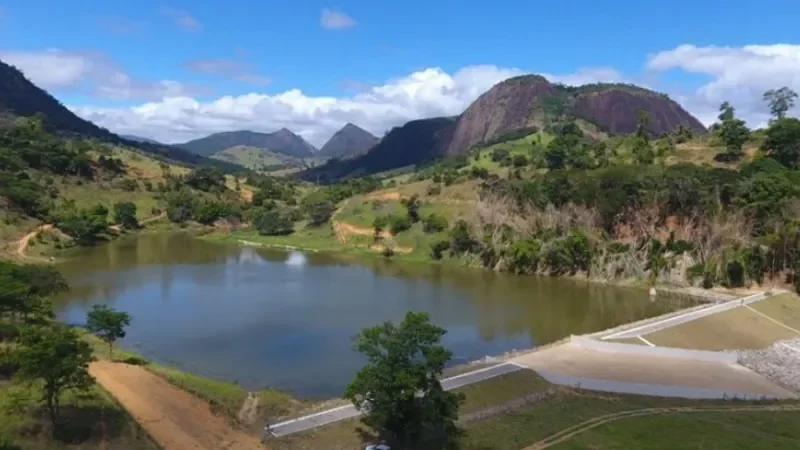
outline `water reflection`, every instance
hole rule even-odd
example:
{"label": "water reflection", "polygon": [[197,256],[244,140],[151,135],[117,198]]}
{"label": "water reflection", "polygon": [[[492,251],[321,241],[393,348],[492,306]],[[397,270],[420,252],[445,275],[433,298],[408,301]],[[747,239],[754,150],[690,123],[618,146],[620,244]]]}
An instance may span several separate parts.
{"label": "water reflection", "polygon": [[337,396],[362,363],[360,356],[351,351],[351,338],[359,329],[388,320],[400,320],[408,310],[428,311],[436,323],[449,329],[444,341],[459,362],[549,342],[576,333],[590,332],[671,310],[670,304],[649,301],[646,292],[613,288],[555,278],[506,276],[486,271],[439,266],[411,265],[380,259],[356,262],[317,253],[280,252],[207,243],[183,234],[155,234],[129,237],[104,246],[76,251],[74,258],[60,266],[73,288],[59,303],[60,317],[72,322],[83,322],[88,305],[102,301],[130,312],[134,319],[123,345],[133,346],[155,360],[173,362],[204,374],[238,381],[247,386],[272,385],[291,390],[303,396]]}

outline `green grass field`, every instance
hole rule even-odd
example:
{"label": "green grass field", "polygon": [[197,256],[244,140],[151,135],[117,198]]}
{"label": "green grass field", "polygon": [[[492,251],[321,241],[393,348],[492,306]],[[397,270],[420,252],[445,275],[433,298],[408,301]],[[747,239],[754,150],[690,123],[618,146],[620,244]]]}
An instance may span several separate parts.
{"label": "green grass field", "polygon": [[762,300],[751,305],[753,309],[774,319],[794,329],[800,330],[800,297],[793,294],[781,294]]}
{"label": "green grass field", "polygon": [[800,433],[795,425],[800,416],[800,412],[713,412],[669,413],[667,409],[675,407],[714,407],[735,408],[758,404],[742,402],[698,401],[565,390],[560,393],[506,415],[495,417],[470,425],[462,442],[462,450],[519,450],[529,447],[555,434],[589,420],[620,412],[656,408],[665,408],[662,414],[628,418],[609,422],[583,432],[579,432],[550,448],[559,449],[601,449],[606,450],[649,449],[679,450],[710,449],[795,449],[800,443]]}
{"label": "green grass field", "polygon": [[603,425],[579,434],[564,442],[551,447],[554,450],[575,450],[584,449],[611,450],[633,448],[644,450],[692,450],[696,449],[713,450],[795,449],[800,447],[800,428],[794,425],[800,421],[800,412],[712,412],[658,415],[630,418]]}

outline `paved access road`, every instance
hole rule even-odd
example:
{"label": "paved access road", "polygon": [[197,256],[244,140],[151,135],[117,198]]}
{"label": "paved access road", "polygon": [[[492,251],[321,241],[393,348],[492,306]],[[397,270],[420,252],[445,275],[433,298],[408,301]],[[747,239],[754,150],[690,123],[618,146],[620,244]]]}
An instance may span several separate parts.
{"label": "paved access road", "polygon": [[[356,417],[361,413],[351,404],[271,425],[267,430],[276,437],[280,437],[315,428],[327,424]],[[445,390],[455,389],[522,369],[523,367],[514,363],[502,363],[496,365],[455,376],[442,380],[442,385]]]}

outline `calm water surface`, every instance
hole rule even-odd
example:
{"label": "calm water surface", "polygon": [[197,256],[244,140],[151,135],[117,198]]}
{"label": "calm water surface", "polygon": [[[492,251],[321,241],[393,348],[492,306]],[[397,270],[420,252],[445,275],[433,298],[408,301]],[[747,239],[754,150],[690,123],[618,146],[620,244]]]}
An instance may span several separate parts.
{"label": "calm water surface", "polygon": [[443,343],[454,352],[454,363],[462,363],[489,355],[541,345],[575,333],[595,331],[672,310],[676,305],[651,301],[644,291],[606,287],[557,278],[509,276],[480,270],[404,264],[382,260],[348,260],[326,255],[271,251],[205,242],[180,233],[130,236],[103,246],[80,250],[59,267],[68,279],[72,290],[56,304],[61,319],[81,325],[91,304],[104,303],[129,312],[133,319],[122,346],[136,350],[151,359],[205,375],[238,382],[247,387],[275,386],[305,397],[338,396],[364,361],[351,348],[353,336],[362,328],[387,320],[400,321],[408,310],[427,311],[435,323],[448,329]]}

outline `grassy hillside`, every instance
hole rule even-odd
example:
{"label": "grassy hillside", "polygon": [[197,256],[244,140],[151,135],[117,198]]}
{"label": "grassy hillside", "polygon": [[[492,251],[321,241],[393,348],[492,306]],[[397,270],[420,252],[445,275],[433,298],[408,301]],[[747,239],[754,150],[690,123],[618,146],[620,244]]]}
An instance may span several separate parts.
{"label": "grassy hillside", "polygon": [[[142,225],[164,219],[172,201],[189,201],[205,212],[201,216],[208,224],[220,216],[239,209],[238,204],[253,194],[243,182],[236,193],[226,187],[227,181],[217,169],[194,169],[157,160],[137,149],[82,139],[64,139],[48,133],[37,120],[24,121],[0,133],[0,158],[4,163],[0,169],[0,256],[6,258],[39,260],[66,246],[85,245],[112,238],[120,232],[138,229]],[[116,214],[125,207],[133,214],[129,221]],[[23,242],[22,238],[33,231],[37,232]]]}
{"label": "grassy hillside", "polygon": [[279,153],[256,147],[242,146],[235,146],[216,153],[210,158],[226,161],[255,171],[268,172],[293,168],[299,168],[303,167],[303,163],[300,159]]}
{"label": "grassy hillside", "polygon": [[288,200],[263,193],[264,187],[255,185],[252,230],[218,238],[270,245],[391,257],[419,261],[464,264],[523,274],[580,275],[604,281],[738,286],[783,281],[792,275],[794,257],[782,248],[794,248],[790,220],[800,199],[800,173],[766,144],[775,138],[774,127],[749,133],[738,152],[717,132],[695,137],[687,128],[653,139],[643,128],[633,134],[607,137],[583,121],[559,123],[544,130],[524,129],[475,146],[464,155],[439,157],[423,165],[397,168],[324,186]]}

